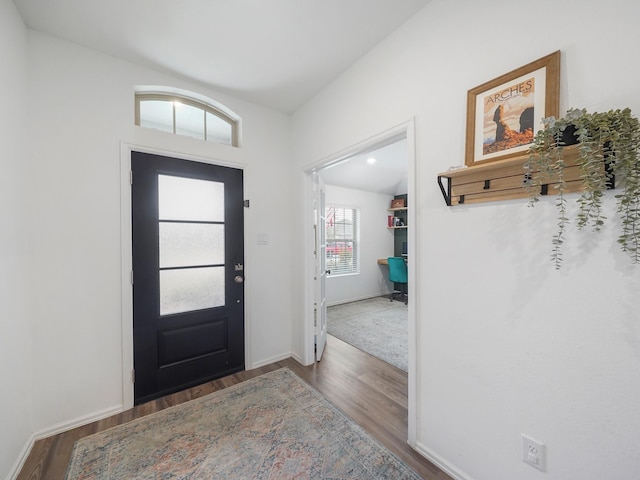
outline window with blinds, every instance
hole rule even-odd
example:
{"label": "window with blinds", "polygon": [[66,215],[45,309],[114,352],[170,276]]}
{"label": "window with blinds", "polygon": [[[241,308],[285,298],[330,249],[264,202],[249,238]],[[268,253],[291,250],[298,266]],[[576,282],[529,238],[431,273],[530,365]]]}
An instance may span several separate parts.
{"label": "window with blinds", "polygon": [[326,238],[326,269],[330,271],[330,276],[359,273],[358,237],[358,223],[359,213],[357,209],[347,207],[327,206],[325,214]]}

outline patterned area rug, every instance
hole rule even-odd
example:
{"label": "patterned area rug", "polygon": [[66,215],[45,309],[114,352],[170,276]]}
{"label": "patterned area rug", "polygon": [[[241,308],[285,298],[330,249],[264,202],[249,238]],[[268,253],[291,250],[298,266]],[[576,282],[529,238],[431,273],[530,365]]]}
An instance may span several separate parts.
{"label": "patterned area rug", "polygon": [[407,372],[408,368],[408,307],[403,302],[397,301],[390,302],[388,297],[376,297],[371,299],[333,306],[328,308],[328,333],[342,340],[347,343]]}
{"label": "patterned area rug", "polygon": [[75,444],[66,480],[107,479],[111,480],[150,479],[158,480],[265,479],[281,480],[308,479],[421,479],[414,472],[333,406],[316,391],[289,370],[283,368],[175,407],[170,408],[80,440]]}

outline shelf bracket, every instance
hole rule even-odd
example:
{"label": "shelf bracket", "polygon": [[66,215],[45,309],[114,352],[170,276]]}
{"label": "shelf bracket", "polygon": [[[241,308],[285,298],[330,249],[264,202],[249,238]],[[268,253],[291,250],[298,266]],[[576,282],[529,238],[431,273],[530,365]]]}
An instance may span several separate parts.
{"label": "shelf bracket", "polygon": [[[451,200],[451,180],[449,177],[445,177],[438,174],[437,179],[440,189],[445,201],[447,206],[451,206],[452,205]],[[443,177],[447,179],[447,188],[444,187],[442,181]]]}

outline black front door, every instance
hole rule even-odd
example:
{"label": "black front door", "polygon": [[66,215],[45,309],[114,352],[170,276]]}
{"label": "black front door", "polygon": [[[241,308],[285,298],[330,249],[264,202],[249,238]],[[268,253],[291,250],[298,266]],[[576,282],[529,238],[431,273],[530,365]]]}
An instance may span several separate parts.
{"label": "black front door", "polygon": [[135,370],[134,396],[137,404],[244,369],[244,303],[243,174],[241,170],[132,151],[132,205],[134,366]]}

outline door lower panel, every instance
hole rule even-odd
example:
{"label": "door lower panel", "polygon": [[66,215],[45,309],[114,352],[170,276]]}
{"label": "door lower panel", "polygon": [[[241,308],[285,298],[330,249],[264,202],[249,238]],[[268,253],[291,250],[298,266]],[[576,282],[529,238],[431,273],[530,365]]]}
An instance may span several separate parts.
{"label": "door lower panel", "polygon": [[227,328],[228,320],[224,318],[204,324],[158,332],[158,364],[160,368],[188,361],[206,355],[218,354],[228,350],[227,336],[228,338]]}

